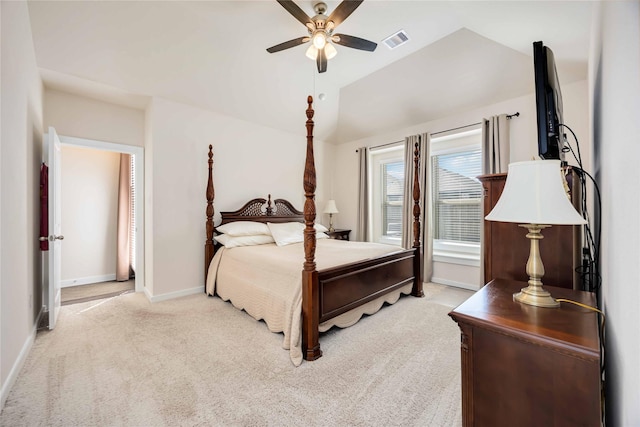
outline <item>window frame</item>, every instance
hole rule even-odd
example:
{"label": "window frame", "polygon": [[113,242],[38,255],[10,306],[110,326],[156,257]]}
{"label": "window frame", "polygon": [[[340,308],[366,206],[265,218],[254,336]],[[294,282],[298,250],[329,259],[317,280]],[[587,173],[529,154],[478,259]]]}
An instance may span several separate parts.
{"label": "window frame", "polygon": [[[398,246],[402,246],[402,215],[401,218],[400,236],[389,236],[382,233],[382,227],[384,220],[384,215],[383,208],[384,200],[383,176],[382,169],[385,164],[401,162],[405,164],[405,150],[404,143],[401,142],[377,149],[371,148],[369,154],[369,163],[370,201],[369,212],[371,212],[370,220],[371,232],[371,241]],[[400,202],[401,210],[404,209],[404,190]]]}
{"label": "window frame", "polygon": [[[441,136],[431,138],[430,155],[430,161],[433,165],[433,158],[442,155],[469,152],[471,151],[482,150],[482,129],[480,124],[448,132]],[[433,261],[440,262],[480,267],[480,257],[481,241],[477,244],[465,242],[433,238]],[[432,207],[433,214],[431,219],[434,230],[436,218],[435,199],[437,192],[432,188],[433,199],[432,201],[433,209]],[[431,185],[434,186],[433,173],[435,172],[432,167],[430,174]],[[482,196],[477,201],[482,209]],[[482,219],[479,225],[481,234],[483,229]],[[482,241],[482,233],[480,238]]]}

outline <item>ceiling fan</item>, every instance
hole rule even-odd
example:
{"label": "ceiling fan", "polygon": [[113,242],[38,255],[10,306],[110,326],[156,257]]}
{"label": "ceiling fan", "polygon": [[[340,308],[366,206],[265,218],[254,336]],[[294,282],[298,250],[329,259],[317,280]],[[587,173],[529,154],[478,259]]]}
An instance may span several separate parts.
{"label": "ceiling fan", "polygon": [[308,35],[287,41],[266,49],[270,54],[312,41],[306,52],[306,56],[316,61],[319,74],[327,71],[327,61],[337,54],[334,43],[348,47],[372,52],[378,47],[376,43],[357,37],[344,34],[333,34],[334,29],[341,23],[361,4],[363,0],[343,0],[328,17],[326,14],[328,6],[323,2],[319,2],[314,5],[315,16],[310,17],[291,0],[277,0],[290,14],[307,27]]}

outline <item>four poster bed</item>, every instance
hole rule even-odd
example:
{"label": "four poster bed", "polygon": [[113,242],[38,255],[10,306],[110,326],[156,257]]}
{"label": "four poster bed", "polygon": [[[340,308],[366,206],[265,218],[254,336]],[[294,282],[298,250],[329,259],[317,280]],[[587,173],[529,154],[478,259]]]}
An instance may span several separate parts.
{"label": "four poster bed", "polygon": [[[269,329],[275,332],[284,332],[285,340],[283,347],[289,349],[293,363],[298,366],[303,358],[310,361],[321,357],[319,334],[333,326],[345,327],[354,323],[364,314],[373,314],[385,303],[394,303],[402,293],[422,298],[420,227],[420,190],[418,181],[419,151],[417,145],[414,152],[415,177],[413,184],[413,247],[407,250],[388,245],[327,239],[323,233],[317,233],[315,201],[316,177],[313,147],[313,119],[312,97],[308,96],[306,113],[307,145],[303,184],[306,199],[303,212],[298,211],[291,203],[283,199],[253,199],[235,212],[221,212],[222,220],[218,228],[227,230],[235,225],[252,228],[257,236],[232,237],[228,239],[260,239],[245,246],[237,247],[228,243],[224,246],[215,243],[224,241],[216,233],[213,221],[214,188],[212,174],[213,158],[212,145],[209,146],[208,161],[209,168],[207,190],[205,261],[206,292],[231,302],[257,319],[264,319]],[[299,225],[300,243],[280,242],[278,236],[291,236],[280,232],[284,229],[290,230]],[[259,227],[268,228],[266,232],[254,230]]]}

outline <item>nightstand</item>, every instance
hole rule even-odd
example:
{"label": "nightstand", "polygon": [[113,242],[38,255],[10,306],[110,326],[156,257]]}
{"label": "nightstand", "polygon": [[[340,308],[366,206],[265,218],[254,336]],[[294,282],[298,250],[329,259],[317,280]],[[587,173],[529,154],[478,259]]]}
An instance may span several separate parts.
{"label": "nightstand", "polygon": [[[598,322],[597,313],[564,302],[559,308],[546,308],[517,303],[512,296],[528,283],[496,278],[448,314],[458,323],[461,331],[462,409],[462,426],[599,426],[601,422],[600,364]],[[592,306],[596,305],[595,294],[550,286],[544,286],[554,297],[568,299]]]}
{"label": "nightstand", "polygon": [[342,240],[349,240],[349,235],[351,230],[347,229],[334,229],[334,231],[329,231],[325,232],[331,239]]}

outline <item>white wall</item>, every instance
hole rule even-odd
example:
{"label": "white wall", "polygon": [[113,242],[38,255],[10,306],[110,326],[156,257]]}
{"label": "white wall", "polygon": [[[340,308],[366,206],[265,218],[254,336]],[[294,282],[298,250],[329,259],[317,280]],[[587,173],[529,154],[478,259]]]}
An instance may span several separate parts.
{"label": "white wall", "polygon": [[61,152],[61,181],[62,231],[65,238],[62,248],[62,261],[61,278],[63,287],[111,280],[115,280],[117,242],[117,214],[120,153],[68,146],[63,146]]}
{"label": "white wall", "polygon": [[[529,160],[537,155],[537,127],[535,107],[535,96],[531,94],[437,120],[427,122],[407,128],[397,130],[388,134],[375,136],[335,146],[334,181],[341,184],[334,187],[334,196],[341,212],[334,219],[334,226],[356,230],[357,222],[358,175],[358,156],[355,149],[365,146],[374,146],[391,142],[404,140],[405,136],[426,132],[438,132],[480,122],[491,115],[520,113],[519,117],[510,120],[511,151],[510,156],[511,162]],[[590,159],[589,146],[588,93],[586,80],[562,86],[564,109],[564,120],[574,131],[580,140],[583,161]],[[480,268],[461,266],[454,264],[434,263],[434,276],[447,283],[476,288],[480,287]],[[570,163],[575,164],[574,159],[566,158]]]}
{"label": "white wall", "polygon": [[140,147],[144,146],[144,126],[145,114],[143,110],[127,107],[46,88],[44,96],[44,118],[45,130],[50,126],[54,127],[59,135],[63,135]]}
{"label": "white wall", "polygon": [[0,402],[2,406],[35,337],[36,323],[42,302],[42,287],[40,281],[42,267],[38,241],[39,231],[39,173],[42,154],[42,84],[37,69],[26,2],[1,2],[1,81],[0,100],[1,108],[0,160],[1,182],[0,201],[0,303],[0,379],[2,388]]}
{"label": "white wall", "polygon": [[[219,222],[219,211],[237,210],[249,199],[268,196],[288,199],[299,209],[303,208],[304,195],[302,185],[306,147],[304,128],[306,103],[301,102],[300,135],[291,134],[163,99],[154,98],[147,112],[148,131],[146,151],[147,179],[153,186],[146,186],[147,196],[146,244],[147,248],[146,278],[153,281],[152,296],[157,299],[204,290],[204,259],[206,191],[208,164],[208,145],[212,144],[214,149],[215,223]],[[325,145],[320,141],[315,141],[316,167],[319,181],[316,200],[319,207],[323,207],[326,200],[322,183],[327,167]]]}
{"label": "white wall", "polygon": [[607,319],[605,360],[607,424],[613,426],[640,426],[640,334],[637,329],[640,324],[640,273],[638,267],[640,255],[640,195],[638,191],[640,176],[637,165],[640,157],[640,2],[602,2],[594,20],[590,58],[590,98],[593,127],[593,162],[603,199],[602,220],[602,298]]}

